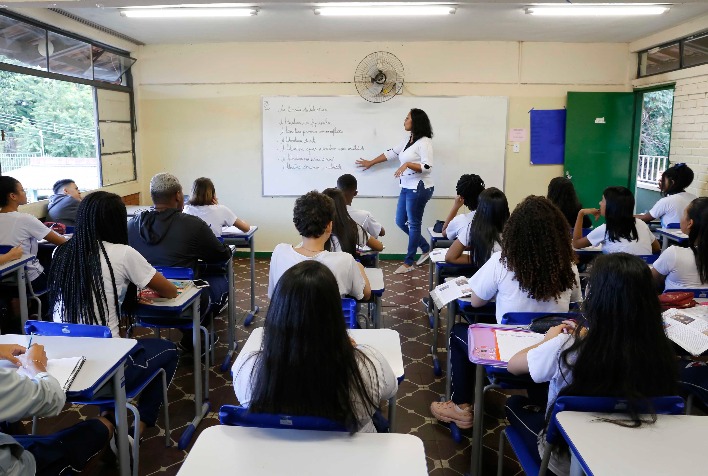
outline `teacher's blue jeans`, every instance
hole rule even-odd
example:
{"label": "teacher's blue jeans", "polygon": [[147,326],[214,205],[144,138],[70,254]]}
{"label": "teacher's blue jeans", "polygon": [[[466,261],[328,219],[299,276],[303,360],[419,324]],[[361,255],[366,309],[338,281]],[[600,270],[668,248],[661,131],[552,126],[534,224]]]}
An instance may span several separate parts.
{"label": "teacher's blue jeans", "polygon": [[419,246],[423,253],[430,252],[430,246],[426,240],[421,236],[421,227],[424,210],[427,203],[433,195],[434,187],[426,188],[424,186],[423,181],[419,181],[417,189],[410,189],[402,188],[400,193],[395,217],[396,225],[404,231],[409,236],[407,252],[404,262],[407,266],[413,265],[415,261],[415,255]]}

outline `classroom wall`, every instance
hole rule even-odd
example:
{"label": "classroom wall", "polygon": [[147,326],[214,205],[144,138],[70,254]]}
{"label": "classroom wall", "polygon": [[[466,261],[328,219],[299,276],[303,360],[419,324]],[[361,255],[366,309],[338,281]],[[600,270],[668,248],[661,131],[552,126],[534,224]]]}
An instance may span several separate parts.
{"label": "classroom wall", "polygon": [[[220,201],[248,221],[261,227],[256,243],[258,251],[271,251],[278,242],[297,242],[298,238],[292,223],[293,197],[261,197],[261,134],[260,97],[266,95],[349,95],[357,94],[351,82],[354,69],[362,58],[373,51],[384,50],[396,54],[404,64],[406,77],[404,95],[416,96],[509,95],[508,128],[529,128],[529,109],[562,108],[568,91],[630,91],[630,77],[637,68],[627,44],[577,44],[496,42],[345,43],[301,42],[297,43],[239,43],[144,46],[135,51],[138,61],[134,68],[138,121],[137,145],[140,182],[143,200],[149,200],[149,178],[156,173],[167,170],[178,176],[187,191],[195,177],[208,176],[214,180]],[[562,166],[530,166],[527,141],[520,143],[520,153],[513,153],[511,143],[507,144],[505,190],[513,207],[528,194],[545,194],[548,181],[562,173]],[[388,231],[385,239],[386,253],[405,253],[406,237],[394,224],[396,198],[383,199],[356,199],[355,206],[372,211]],[[429,225],[447,215],[451,199],[433,199],[426,209],[424,224]],[[323,183],[321,189],[335,184]],[[473,173],[473,168],[459,173]]]}

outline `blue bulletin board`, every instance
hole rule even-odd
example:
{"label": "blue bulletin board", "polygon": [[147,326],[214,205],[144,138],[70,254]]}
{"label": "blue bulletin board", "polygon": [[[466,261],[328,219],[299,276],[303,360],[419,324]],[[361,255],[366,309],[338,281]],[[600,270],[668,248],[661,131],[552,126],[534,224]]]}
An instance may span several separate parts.
{"label": "blue bulletin board", "polygon": [[530,112],[530,161],[532,165],[563,164],[564,159],[566,117],[566,110],[538,110],[532,109]]}

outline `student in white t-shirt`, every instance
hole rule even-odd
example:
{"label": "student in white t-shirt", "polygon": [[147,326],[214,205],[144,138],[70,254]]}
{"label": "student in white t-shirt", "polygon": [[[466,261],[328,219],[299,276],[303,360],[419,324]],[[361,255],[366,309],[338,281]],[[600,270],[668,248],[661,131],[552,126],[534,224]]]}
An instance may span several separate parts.
{"label": "student in white t-shirt", "polygon": [[381,400],[392,398],[397,392],[397,380],[390,365],[378,350],[370,346],[358,345],[347,334],[337,282],[331,271],[325,266],[315,261],[306,261],[293,266],[285,272],[275,288],[265,321],[261,349],[257,352],[239,354],[232,368],[235,392],[240,404],[255,413],[300,415],[323,417],[339,423],[350,432],[375,432],[372,417]]}
{"label": "student in white t-shirt", "polygon": [[[443,226],[442,233],[448,240],[455,240],[461,232],[463,232],[473,220],[478,206],[479,196],[485,189],[485,184],[479,175],[473,174],[464,174],[459,179],[456,185],[456,191],[457,195]],[[470,211],[465,214],[457,214],[464,204]]]}
{"label": "student in white t-shirt", "polygon": [[[630,190],[621,186],[614,186],[605,188],[599,209],[587,208],[579,210],[573,233],[573,247],[577,249],[601,245],[604,254],[619,252],[624,252],[635,255],[648,255],[660,252],[660,244],[647,225],[639,219],[633,216],[634,198]],[[586,236],[582,237],[583,219],[588,215],[592,215],[596,221],[601,216],[605,217],[606,223],[595,228]]]}
{"label": "student in white t-shirt", "polygon": [[357,250],[366,247],[379,252],[383,250],[384,246],[379,240],[370,235],[359,225],[351,218],[346,208],[346,203],[343,192],[336,188],[326,188],[322,193],[330,198],[334,201],[335,209],[335,214],[331,239],[329,243],[328,251],[343,251],[349,253],[356,259],[358,258]]}
{"label": "student in white t-shirt", "polygon": [[211,179],[203,177],[194,180],[191,194],[188,203],[184,206],[183,213],[195,216],[206,222],[210,227],[215,236],[221,237],[223,226],[234,226],[246,234],[250,229],[250,225],[246,222],[238,217],[227,207],[218,203],[214,185]]}
{"label": "student in white t-shirt", "polygon": [[[574,254],[567,231],[567,222],[561,211],[546,198],[537,196],[530,196],[519,204],[509,218],[503,232],[502,251],[492,254],[489,259],[469,281],[472,292],[470,298],[472,306],[480,308],[496,297],[496,318],[499,323],[505,313],[522,311],[555,313],[568,312],[571,301],[581,300],[578,271],[574,263]],[[471,404],[474,398],[474,382],[475,366],[468,359],[467,334],[468,324],[453,325],[450,336],[450,347],[452,391],[451,401],[431,403],[431,412],[439,421],[456,423],[461,429],[471,428],[473,420]]]}
{"label": "student in white t-shirt", "polygon": [[[484,265],[492,254],[501,250],[501,234],[510,214],[507,199],[504,193],[494,186],[483,191],[479,196],[479,200],[474,220],[468,224],[465,230],[459,234],[447,252],[445,258],[446,262],[457,264],[472,264],[478,269]],[[463,253],[469,251],[468,255]]]}
{"label": "student in white t-shirt", "polygon": [[[128,237],[125,206],[119,196],[105,191],[97,191],[86,196],[79,205],[75,231],[71,240],[56,249],[48,281],[50,302],[55,321],[73,323],[103,325],[109,327],[114,338],[119,338],[119,319],[122,310],[129,314],[137,303],[137,288],[149,287],[162,296],[172,298],[177,296],[177,288],[152,267],[139,253],[128,245]],[[127,391],[140,385],[159,368],[165,369],[168,385],[174,375],[179,357],[175,344],[168,340],[149,338],[138,340],[137,346],[131,353],[125,368],[125,380]],[[155,378],[141,393],[138,405],[140,413],[140,432],[155,425],[162,402],[162,382]],[[105,413],[113,410],[103,409]]]}
{"label": "student in white t-shirt", "polygon": [[664,171],[659,182],[659,187],[663,196],[651,209],[648,213],[636,216],[645,222],[649,222],[660,217],[662,227],[666,227],[670,224],[675,224],[679,223],[685,209],[690,202],[696,198],[696,196],[684,190],[693,182],[694,176],[694,172],[685,163],[678,163]]}
{"label": "student in white t-shirt", "polygon": [[701,289],[708,288],[708,197],[701,197],[692,201],[684,211],[680,224],[681,231],[688,235],[688,247],[672,246],[666,249],[654,263],[652,271],[658,290],[691,289]]}
{"label": "student in white t-shirt", "polygon": [[358,186],[356,178],[350,174],[344,174],[337,179],[337,187],[344,195],[347,210],[352,219],[364,229],[368,234],[377,239],[381,236],[385,236],[385,229],[373,216],[369,211],[364,210],[354,209],[352,205],[353,198],[358,194]]}
{"label": "student in white t-shirt", "polygon": [[349,295],[358,300],[367,299],[371,296],[371,288],[362,265],[354,260],[351,254],[339,251],[334,252],[326,251],[325,247],[332,233],[333,220],[335,212],[333,199],[316,191],[311,191],[296,200],[293,212],[293,222],[302,239],[302,243],[297,248],[289,244],[282,243],[276,246],[271,257],[269,275],[268,297],[271,298],[278,282],[283,274],[291,267],[301,262],[312,260],[317,261],[327,266],[332,272],[336,278],[341,296]]}
{"label": "student in white t-shirt", "polygon": [[[523,434],[526,440],[537,442],[540,456],[544,454],[546,448],[545,431],[549,415],[558,396],[616,397],[629,400],[625,421],[616,424],[640,426],[650,420],[639,416],[638,408],[652,397],[676,395],[678,384],[676,356],[664,330],[658,298],[653,290],[651,273],[643,260],[624,252],[599,257],[595,260],[588,284],[590,291],[584,304],[585,326],[571,320],[550,329],[542,342],[518,352],[508,362],[508,371],[516,375],[528,375],[537,383],[549,382],[547,398],[535,401],[521,396],[512,396],[506,402],[506,415],[511,425]],[[568,475],[571,456],[564,442],[559,440],[561,451],[553,450],[548,467],[557,475]]]}

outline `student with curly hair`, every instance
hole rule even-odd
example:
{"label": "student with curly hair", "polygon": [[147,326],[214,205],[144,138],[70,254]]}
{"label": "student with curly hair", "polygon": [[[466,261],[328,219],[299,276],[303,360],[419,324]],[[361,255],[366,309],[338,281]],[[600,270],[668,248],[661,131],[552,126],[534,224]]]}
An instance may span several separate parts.
{"label": "student with curly hair", "polygon": [[[660,252],[660,245],[646,224],[633,216],[634,202],[634,197],[628,188],[620,186],[614,186],[605,188],[599,209],[587,208],[579,210],[573,232],[573,247],[580,249],[601,244],[603,253],[625,252],[636,255],[647,255]],[[605,217],[606,223],[595,228],[585,237],[582,236],[583,219],[588,215],[592,215],[597,220],[601,216]]]}
{"label": "student with curly hair", "polygon": [[693,183],[694,173],[685,163],[679,163],[664,171],[659,182],[659,187],[663,197],[653,206],[649,212],[636,217],[646,222],[659,218],[663,227],[680,222],[683,212],[690,202],[696,198],[696,196],[684,190]]}
{"label": "student with curly hair", "polygon": [[311,191],[296,200],[293,212],[293,222],[302,239],[302,243],[296,247],[289,244],[283,243],[276,246],[272,254],[270,262],[268,296],[271,298],[278,282],[286,271],[300,262],[311,260],[317,261],[328,267],[334,275],[339,286],[340,296],[348,295],[360,300],[369,298],[371,294],[370,285],[362,265],[354,260],[351,254],[339,251],[327,251],[325,247],[332,234],[333,222],[335,214],[334,201],[329,197],[316,191]]}
{"label": "student with curly hair", "polygon": [[[578,271],[574,261],[574,254],[567,231],[567,222],[559,209],[544,197],[530,196],[519,204],[509,218],[503,230],[501,251],[492,254],[488,261],[468,280],[472,291],[470,298],[473,307],[481,307],[496,297],[496,318],[499,323],[505,313],[518,311],[539,312],[568,312],[571,301],[581,301]],[[452,396],[449,402],[432,402],[430,411],[439,421],[454,422],[462,429],[471,428],[473,420],[470,403],[474,397],[473,387],[475,366],[468,360],[467,332],[467,323],[453,326],[450,337]]]}
{"label": "student with curly hair", "polygon": [[[456,191],[457,195],[443,226],[442,233],[448,240],[455,240],[460,232],[466,229],[469,224],[473,221],[478,206],[480,194],[485,190],[485,184],[479,175],[473,174],[465,174],[461,176],[456,185]],[[470,210],[468,213],[458,215],[458,213],[463,204]]]}

